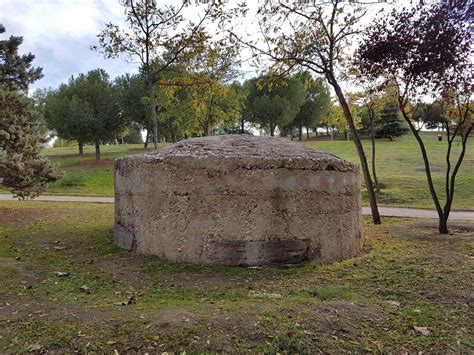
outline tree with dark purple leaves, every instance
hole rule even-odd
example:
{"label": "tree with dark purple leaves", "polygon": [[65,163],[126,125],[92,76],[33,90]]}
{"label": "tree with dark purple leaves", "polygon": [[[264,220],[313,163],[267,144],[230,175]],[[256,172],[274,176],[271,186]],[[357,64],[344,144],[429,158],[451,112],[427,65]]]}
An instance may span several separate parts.
{"label": "tree with dark purple leaves", "polygon": [[[466,151],[467,141],[473,128],[471,95],[473,87],[472,72],[473,44],[471,30],[473,25],[474,9],[471,0],[443,0],[432,4],[420,4],[412,8],[399,10],[395,9],[391,14],[371,24],[358,50],[356,61],[360,71],[373,81],[385,81],[395,88],[399,110],[419,145],[425,168],[428,184],[439,218],[439,232],[443,234],[448,233],[448,220],[454,196],[456,176],[461,166]],[[416,104],[429,96],[443,112],[445,118],[442,122],[447,133],[446,170],[444,185],[444,205],[433,182],[428,155],[420,132],[423,126],[416,108]],[[453,145],[454,141],[459,142],[460,147],[452,163]]]}

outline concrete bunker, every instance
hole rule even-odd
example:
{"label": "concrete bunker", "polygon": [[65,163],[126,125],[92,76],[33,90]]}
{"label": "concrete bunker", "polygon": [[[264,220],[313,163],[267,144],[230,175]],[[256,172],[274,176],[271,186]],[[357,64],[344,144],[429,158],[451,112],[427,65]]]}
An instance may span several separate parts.
{"label": "concrete bunker", "polygon": [[361,217],[360,184],[358,167],[339,158],[284,139],[243,135],[231,135],[188,139],[155,152],[117,159],[115,165],[115,242],[122,248],[168,260],[214,265],[238,265],[245,266],[311,263],[331,263],[353,257],[360,252],[363,244]]}

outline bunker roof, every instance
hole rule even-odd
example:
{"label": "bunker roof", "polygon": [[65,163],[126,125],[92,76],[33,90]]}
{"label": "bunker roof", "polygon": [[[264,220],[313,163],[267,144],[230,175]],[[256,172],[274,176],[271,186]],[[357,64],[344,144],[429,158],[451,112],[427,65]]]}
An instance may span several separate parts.
{"label": "bunker roof", "polygon": [[332,155],[283,138],[245,135],[220,135],[186,139],[173,145],[153,152],[135,156],[124,157],[127,163],[138,160],[148,163],[164,163],[176,166],[181,166],[221,170],[234,168],[251,169],[275,169],[284,168],[288,169],[319,170],[354,171],[358,169],[358,165],[351,163]]}

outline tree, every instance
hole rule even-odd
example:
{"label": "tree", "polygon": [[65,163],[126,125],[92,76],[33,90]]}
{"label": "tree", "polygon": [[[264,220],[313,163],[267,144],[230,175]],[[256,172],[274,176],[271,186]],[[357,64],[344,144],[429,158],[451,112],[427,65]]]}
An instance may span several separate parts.
{"label": "tree", "polygon": [[33,108],[33,112],[35,116],[35,120],[39,126],[40,134],[48,140],[53,138],[50,131],[47,126],[45,118],[45,110],[46,100],[48,96],[52,89],[37,89],[32,93],[31,97]]}
{"label": "tree", "polygon": [[136,123],[140,129],[144,129],[148,132],[144,143],[144,148],[147,148],[149,139],[149,135],[153,127],[147,107],[146,98],[148,94],[145,83],[143,79],[143,74],[136,74],[134,75],[126,74],[115,78],[113,84],[113,88],[116,94],[120,111],[120,112],[127,127],[134,127]]}
{"label": "tree", "polygon": [[[30,54],[24,55],[19,55],[18,50],[23,41],[22,37],[11,36],[8,40],[0,40],[0,176],[3,180],[3,185],[11,189],[15,196],[21,199],[34,198],[45,190],[48,183],[59,179],[61,175],[53,164],[47,159],[41,156],[40,152],[45,142],[41,133],[32,102],[26,95],[27,90],[29,85],[42,77],[42,69],[38,67],[31,67],[34,55]],[[4,26],[0,24],[0,34],[5,32]]]}
{"label": "tree", "polygon": [[380,127],[375,133],[376,138],[388,138],[391,142],[395,137],[399,137],[408,133],[409,129],[402,126],[402,119],[396,103],[387,103],[380,111]]}
{"label": "tree", "polygon": [[392,104],[396,102],[396,96],[389,86],[385,85],[375,85],[372,81],[368,80],[357,70],[357,66],[354,66],[351,70],[357,86],[363,90],[352,95],[352,99],[361,106],[360,114],[361,120],[361,132],[366,132],[371,140],[371,158],[372,174],[376,191],[380,193],[380,184],[377,177],[376,160],[376,141],[375,143],[376,133],[380,128],[381,120],[380,113],[384,106]]}
{"label": "tree", "polygon": [[376,126],[378,122],[379,115],[378,114],[381,107],[385,100],[383,94],[380,94],[380,91],[376,91],[375,88],[365,87],[365,89],[362,93],[356,94],[355,100],[360,102],[362,106],[361,115],[361,127],[360,131],[366,131],[371,139],[371,161],[372,173],[375,189],[378,194],[380,191],[380,184],[377,176],[376,161],[376,149],[375,136]]}
{"label": "tree", "polygon": [[209,135],[219,124],[236,122],[239,118],[240,109],[237,97],[232,97],[232,94],[236,93],[227,83],[231,81],[237,76],[235,68],[238,64],[236,60],[238,46],[225,45],[223,41],[206,41],[196,48],[196,53],[189,57],[188,61],[185,63],[189,72],[190,72],[188,86],[191,93],[192,105],[203,135]]}
{"label": "tree", "polygon": [[[428,185],[439,219],[439,233],[448,233],[447,223],[455,191],[455,180],[465,154],[468,138],[473,128],[471,98],[473,87],[471,71],[472,37],[470,30],[473,20],[473,14],[470,2],[466,0],[444,0],[430,5],[422,3],[411,9],[394,10],[390,15],[372,24],[358,50],[357,56],[361,72],[373,80],[388,80],[395,88],[399,110],[418,144],[424,162]],[[420,132],[422,125],[417,128],[416,121],[419,116],[414,108],[413,99],[419,99],[428,94],[434,96],[447,107],[451,107],[452,114],[444,124],[448,135],[446,155],[447,165],[444,186],[446,202],[442,206],[432,179],[428,155]],[[456,138],[460,140],[461,148],[452,170],[451,163],[452,145]]]}
{"label": "tree", "polygon": [[129,122],[123,129],[119,134],[117,138],[120,143],[123,144],[142,144],[143,142],[142,136],[141,133],[141,128],[137,123],[133,122]]}
{"label": "tree", "polygon": [[[332,133],[342,131],[344,131],[346,135],[346,139],[348,139],[347,130],[347,120],[345,119],[345,115],[343,110],[341,106],[338,102],[331,102],[325,118],[324,119],[324,123],[332,128]],[[352,102],[348,102],[350,112],[354,120],[354,124],[358,127],[361,121],[357,108]]]}
{"label": "tree", "polygon": [[91,49],[101,52],[108,58],[115,58],[121,55],[125,55],[127,60],[138,60],[141,64],[149,97],[149,107],[151,119],[153,124],[154,148],[157,149],[158,129],[158,120],[154,87],[160,72],[166,69],[170,65],[178,63],[186,54],[193,53],[193,47],[206,40],[206,35],[202,27],[208,19],[217,18],[221,21],[225,21],[232,14],[221,11],[222,1],[210,1],[197,23],[190,22],[186,23],[183,12],[189,1],[181,1],[180,6],[159,6],[155,0],[120,0],[125,9],[127,28],[122,28],[109,22],[98,35],[99,44]]}
{"label": "tree", "polygon": [[277,81],[265,76],[252,79],[252,85],[248,97],[248,106],[251,112],[252,121],[261,127],[269,131],[271,136],[273,136],[277,127],[281,130],[292,123],[305,99],[305,93],[302,81],[295,77],[282,78]]}
{"label": "tree", "polygon": [[327,114],[330,106],[330,95],[329,90],[321,78],[315,79],[307,71],[297,75],[303,83],[306,94],[305,95],[305,100],[294,120],[293,124],[298,127],[300,142],[302,139],[302,128],[306,126],[307,138],[309,138],[309,129],[317,126],[322,118]]}
{"label": "tree", "polygon": [[441,103],[436,101],[432,103],[428,103],[420,101],[414,105],[412,115],[413,120],[417,123],[418,126],[423,125],[428,129],[444,128],[444,124],[446,119],[443,115],[443,108]]}
{"label": "tree", "polygon": [[318,75],[323,75],[334,90],[343,112],[354,141],[359,157],[372,212],[373,223],[377,224],[381,222],[372,180],[364,150],[346,97],[340,84],[341,67],[344,63],[346,48],[350,48],[350,40],[358,31],[357,26],[359,21],[366,13],[355,3],[343,4],[342,0],[331,0],[328,5],[304,2],[266,1],[259,9],[259,23],[262,30],[262,39],[264,43],[260,45],[244,40],[234,32],[230,33],[233,39],[244,43],[252,49],[257,57],[264,57],[272,61],[271,71],[277,75],[295,70],[307,69]]}
{"label": "tree", "polygon": [[117,96],[113,89],[107,73],[101,69],[96,69],[80,75],[76,78],[72,77],[67,85],[61,85],[58,90],[50,95],[46,103],[46,119],[50,128],[55,130],[61,138],[72,139],[82,142],[91,142],[95,145],[96,155],[96,160],[100,160],[100,145],[102,141],[114,140],[124,127],[124,117],[120,113]]}
{"label": "tree", "polygon": [[[249,119],[248,117],[246,104],[247,102],[247,97],[249,93],[248,88],[245,83],[241,83],[235,80],[230,86],[231,90],[231,95],[236,102],[235,110],[236,109],[239,121],[239,128],[238,133],[242,134],[246,133],[245,124]],[[233,133],[237,133],[237,131],[233,131]]]}
{"label": "tree", "polygon": [[57,90],[50,92],[46,99],[44,113],[44,117],[48,128],[55,132],[56,135],[62,139],[77,141],[79,150],[79,155],[83,156],[83,146],[89,139],[89,132],[90,128],[88,119],[89,111],[88,106],[82,104],[82,101],[73,92],[73,79],[71,78],[69,84],[61,84]]}

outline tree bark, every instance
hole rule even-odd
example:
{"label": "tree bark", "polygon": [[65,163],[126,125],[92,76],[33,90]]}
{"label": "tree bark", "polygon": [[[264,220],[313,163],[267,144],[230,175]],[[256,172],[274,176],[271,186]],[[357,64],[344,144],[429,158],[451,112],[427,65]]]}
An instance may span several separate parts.
{"label": "tree bark", "polygon": [[239,133],[243,134],[245,133],[245,129],[244,124],[245,126],[245,120],[243,119],[241,119],[241,132]]}
{"label": "tree bark", "polygon": [[[158,149],[158,124],[156,108],[156,99],[153,86],[155,81],[153,75],[150,65],[151,60],[150,59],[151,43],[150,39],[153,32],[148,24],[148,16],[145,16],[146,20],[146,25],[142,29],[145,36],[144,40],[145,50],[145,55],[143,63],[146,77],[146,83],[148,91],[150,98],[150,104],[151,118],[153,126],[153,138],[154,150]],[[146,2],[146,11],[148,15],[148,2]]]}
{"label": "tree bark", "polygon": [[148,127],[146,130],[146,135],[144,145],[144,149],[147,149],[148,147],[149,135],[150,133]]}
{"label": "tree bark", "polygon": [[431,195],[437,211],[439,219],[439,230],[440,234],[444,234],[448,233],[447,228],[446,222],[443,222],[444,218],[444,214],[437,195],[434,186],[432,179],[429,160],[424,143],[417,129],[413,124],[410,119],[405,109],[403,102],[402,103],[403,98],[399,98],[398,102],[400,110],[412,133],[417,141],[422,154],[422,158],[424,163],[429,189]]}
{"label": "tree bark", "polygon": [[303,131],[302,133],[303,127],[301,123],[299,125],[299,141],[302,141],[302,139]]}
{"label": "tree bark", "polygon": [[439,219],[438,230],[440,234],[447,234],[449,233],[448,226],[447,216],[443,216],[443,217]]}
{"label": "tree bark", "polygon": [[78,142],[79,151],[79,155],[82,156],[84,155],[83,142],[81,141]]}
{"label": "tree bark", "polygon": [[100,146],[99,141],[95,141],[95,155],[96,161],[99,161],[100,159]]}
{"label": "tree bark", "polygon": [[344,113],[346,119],[353,136],[353,139],[358,153],[365,182],[368,193],[373,222],[375,224],[381,224],[381,221],[374,189],[368,166],[366,155],[355,126],[353,118],[350,111],[349,106],[345,98],[341,88],[332,73],[328,71],[327,75],[329,83],[333,86]]}
{"label": "tree bark", "polygon": [[154,133],[153,137],[153,141],[154,149],[158,149],[158,125],[156,107],[156,99],[152,89],[150,90],[151,100],[151,113],[153,124]]}
{"label": "tree bark", "polygon": [[[449,127],[447,124],[448,146],[448,150],[446,154],[447,167],[446,178],[446,201],[445,205],[443,209],[443,224],[440,220],[440,233],[448,233],[448,229],[447,224],[453,201],[455,188],[455,182],[457,174],[464,158],[467,146],[467,140],[473,128],[473,124],[471,124],[465,133],[461,127],[461,150],[451,176],[449,174],[451,167],[450,156],[452,147],[452,143],[459,130],[456,130],[451,139],[449,131]],[[464,124],[468,111],[465,112],[465,118],[458,124],[461,126]]]}
{"label": "tree bark", "polygon": [[211,95],[211,96],[208,103],[208,108],[206,116],[206,121],[205,119],[203,130],[203,134],[204,136],[208,136],[210,131],[213,104],[214,102],[214,95]]}
{"label": "tree bark", "polygon": [[310,137],[309,132],[309,127],[306,127],[306,131],[307,139],[308,141]]}
{"label": "tree bark", "polygon": [[378,194],[379,192],[380,194],[380,187],[376,173],[376,150],[375,143],[374,122],[374,116],[372,111],[371,113],[371,109],[369,109],[370,121],[370,133],[372,152],[372,172],[374,180],[375,188]]}

